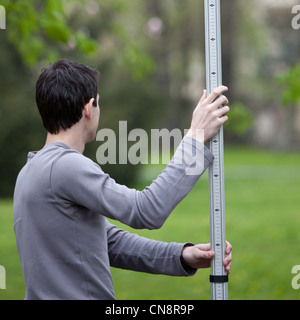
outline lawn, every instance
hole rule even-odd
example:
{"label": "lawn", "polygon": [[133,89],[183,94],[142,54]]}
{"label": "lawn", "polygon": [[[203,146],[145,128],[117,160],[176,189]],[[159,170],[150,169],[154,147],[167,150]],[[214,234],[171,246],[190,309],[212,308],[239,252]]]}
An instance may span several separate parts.
{"label": "lawn", "polygon": [[[291,272],[293,266],[300,265],[300,153],[278,153],[246,148],[226,148],[225,153],[226,223],[227,238],[233,246],[233,255],[232,268],[229,283],[229,299],[300,299],[300,290],[293,289],[291,283],[294,276]],[[210,299],[209,269],[199,270],[194,277],[180,278],[152,275],[121,270],[112,269],[114,283],[117,299],[201,299],[206,300]],[[155,239],[169,242],[173,241],[201,243],[209,242],[209,209],[208,178],[206,173],[192,191],[174,211],[160,231],[138,231],[141,235]],[[0,200],[0,264],[6,268],[6,290],[0,290],[0,299],[24,299],[24,285],[15,243],[13,231],[12,200]],[[158,166],[149,166],[144,168],[141,178],[144,187],[147,181],[151,181],[162,168]],[[137,232],[118,224],[118,226],[136,233]]]}

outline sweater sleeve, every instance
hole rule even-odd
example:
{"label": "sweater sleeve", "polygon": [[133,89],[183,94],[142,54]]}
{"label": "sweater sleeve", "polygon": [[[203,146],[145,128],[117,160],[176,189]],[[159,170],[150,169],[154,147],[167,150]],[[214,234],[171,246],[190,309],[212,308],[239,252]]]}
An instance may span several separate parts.
{"label": "sweater sleeve", "polygon": [[171,161],[158,177],[151,184],[142,191],[138,191],[119,184],[107,174],[103,172],[99,165],[75,151],[70,149],[53,162],[50,185],[57,201],[63,201],[67,207],[69,205],[81,206],[106,217],[117,220],[133,228],[140,229],[157,229],[161,227],[177,204],[188,194],[203,173],[213,160],[213,156],[205,146],[186,136],[177,149]]}
{"label": "sweater sleeve", "polygon": [[148,239],[122,230],[106,221],[108,244],[108,249],[110,264],[112,267],[147,273],[174,276],[191,276],[195,274],[197,270],[185,265],[181,264],[181,254],[183,249],[186,244],[174,243],[167,243]]}

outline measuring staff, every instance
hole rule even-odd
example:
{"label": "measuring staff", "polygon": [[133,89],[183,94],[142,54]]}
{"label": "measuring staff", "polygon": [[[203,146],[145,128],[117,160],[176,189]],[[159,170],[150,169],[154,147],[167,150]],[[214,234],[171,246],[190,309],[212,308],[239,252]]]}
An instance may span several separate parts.
{"label": "measuring staff", "polygon": [[[223,126],[219,131],[210,141],[210,150],[214,156],[214,160],[209,169],[210,210],[210,219],[211,249],[215,252],[215,256],[212,260],[211,265],[211,274],[210,278],[211,286],[211,300],[228,300],[228,276],[223,265],[223,260],[225,256],[226,242],[225,217],[225,201],[224,178],[224,160],[223,137]],[[209,94],[215,89],[222,84],[221,42],[221,29],[220,6],[220,0],[205,0],[205,23],[206,57],[206,77],[207,93]]]}

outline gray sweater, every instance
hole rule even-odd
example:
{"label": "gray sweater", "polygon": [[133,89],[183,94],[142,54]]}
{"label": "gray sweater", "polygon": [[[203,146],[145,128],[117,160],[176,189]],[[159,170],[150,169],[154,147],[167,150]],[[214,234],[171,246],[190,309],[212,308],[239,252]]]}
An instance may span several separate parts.
{"label": "gray sweater", "polygon": [[[21,171],[17,179],[14,196],[14,227],[17,245],[26,286],[25,299],[115,299],[110,267],[115,267],[149,273],[182,276],[194,275],[195,270],[182,265],[180,258],[184,244],[159,242],[141,237],[116,228],[106,218],[114,219],[136,229],[146,228],[151,229],[160,228],[178,203],[186,196],[213,159],[212,154],[202,145],[191,138],[185,137],[176,151],[172,160],[153,183],[142,191],[128,188],[117,183],[94,162],[62,143],[52,143],[39,151],[29,153],[27,163]],[[196,175],[187,175],[187,168],[192,167],[195,153],[203,159],[203,171]]]}

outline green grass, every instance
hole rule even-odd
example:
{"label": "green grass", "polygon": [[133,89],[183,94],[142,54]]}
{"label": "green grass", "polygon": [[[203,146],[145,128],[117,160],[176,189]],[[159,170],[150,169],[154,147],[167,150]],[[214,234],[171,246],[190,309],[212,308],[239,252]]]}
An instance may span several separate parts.
{"label": "green grass", "polygon": [[[300,299],[300,290],[294,290],[290,284],[294,275],[291,272],[293,265],[300,265],[299,245],[300,239],[300,153],[275,153],[245,148],[226,149],[225,160],[226,214],[226,228],[227,238],[233,246],[233,258],[229,286],[229,299]],[[210,299],[209,269],[199,270],[194,277],[182,278],[151,275],[121,270],[112,269],[114,283],[117,299]],[[192,191],[174,211],[160,231],[136,231],[118,224],[125,229],[157,240],[182,242],[189,241],[197,243],[209,242],[209,222],[208,179],[206,173]],[[0,264],[7,269],[6,290],[0,290],[0,299],[24,299],[24,284],[17,254],[13,231],[12,200],[1,200],[0,205]],[[143,181],[154,179],[157,173],[161,170],[161,166],[147,166],[143,172]]]}
{"label": "green grass", "polygon": [[13,207],[12,200],[0,200],[0,265],[4,266],[6,273],[6,290],[0,290],[0,300],[7,299],[11,299],[15,300],[24,299],[25,291],[25,287],[22,272],[18,255],[14,236],[13,223]]}

